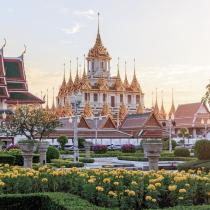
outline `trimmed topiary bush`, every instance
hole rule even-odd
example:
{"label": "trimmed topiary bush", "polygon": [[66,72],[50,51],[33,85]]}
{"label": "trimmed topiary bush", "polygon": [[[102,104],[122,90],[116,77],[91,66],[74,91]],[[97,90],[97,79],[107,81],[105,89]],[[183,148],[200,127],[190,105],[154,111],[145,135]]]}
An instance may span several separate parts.
{"label": "trimmed topiary bush", "polygon": [[49,146],[46,154],[47,158],[47,162],[50,162],[52,158],[53,159],[58,159],[60,155],[59,151],[58,150],[58,149],[53,146]]}
{"label": "trimmed topiary bush", "polygon": [[57,142],[60,144],[61,150],[65,150],[65,146],[68,142],[68,138],[65,136],[60,136],[59,138],[58,136]]}
{"label": "trimmed topiary bush", "polygon": [[[162,140],[163,146],[163,150],[168,150],[169,148],[169,140],[168,139],[166,140]],[[176,149],[175,148],[177,144],[175,140],[173,140],[171,141],[172,145],[172,149]]]}
{"label": "trimmed topiary bush", "polygon": [[176,150],[175,148],[174,155],[176,157],[190,157],[190,153],[188,149],[186,148],[177,148]]}
{"label": "trimmed topiary bush", "polygon": [[107,146],[106,145],[98,144],[96,145],[94,145],[92,149],[93,149],[93,151],[97,154],[103,154],[107,152]]}
{"label": "trimmed topiary bush", "polygon": [[199,160],[210,160],[210,141],[206,140],[200,140],[196,142],[194,150],[195,154]]}
{"label": "trimmed topiary bush", "polygon": [[123,146],[122,144],[121,151],[124,153],[135,153],[136,152],[135,147],[133,144],[124,144]]}

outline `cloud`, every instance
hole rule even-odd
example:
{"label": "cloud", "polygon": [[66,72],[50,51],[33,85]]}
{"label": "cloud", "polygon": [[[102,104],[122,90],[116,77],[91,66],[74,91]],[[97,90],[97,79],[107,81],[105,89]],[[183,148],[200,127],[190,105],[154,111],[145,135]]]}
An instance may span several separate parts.
{"label": "cloud", "polygon": [[94,19],[97,14],[97,12],[92,9],[87,9],[89,10],[80,11],[82,10],[77,10],[73,12],[73,14],[79,16],[83,16],[89,19]]}
{"label": "cloud", "polygon": [[61,31],[65,32],[67,34],[74,34],[79,32],[82,27],[79,23],[75,23],[75,25],[69,28],[62,28]]}

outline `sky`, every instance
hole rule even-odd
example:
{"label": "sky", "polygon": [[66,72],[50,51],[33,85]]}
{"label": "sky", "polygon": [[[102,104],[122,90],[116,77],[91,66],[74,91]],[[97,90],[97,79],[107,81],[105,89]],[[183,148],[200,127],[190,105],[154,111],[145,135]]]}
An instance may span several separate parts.
{"label": "sky", "polygon": [[163,99],[167,112],[171,105],[171,91],[173,87],[176,106],[180,104],[200,101],[210,78],[210,0],[88,0],[35,0],[18,0],[8,1],[0,0],[0,45],[3,45],[4,37],[8,41],[4,51],[6,57],[17,57],[24,51],[24,44],[28,47],[25,56],[25,67],[29,90],[38,96],[49,90],[49,100],[52,100],[53,86],[56,96],[63,78],[63,65],[66,64],[66,79],[69,75],[69,63],[71,58],[73,75],[75,75],[76,65],[76,57],[78,57],[82,72],[83,57],[94,44],[97,30],[97,12],[100,12],[100,30],[102,41],[112,58],[111,63],[111,72],[114,76],[117,71],[117,58],[120,57],[120,69],[121,77],[124,78],[124,62],[127,61],[128,77],[131,81],[133,74],[133,59],[136,59],[136,72],[145,96],[145,107],[151,107],[152,101],[152,94],[157,87],[159,103],[161,103],[161,92],[163,91]]}

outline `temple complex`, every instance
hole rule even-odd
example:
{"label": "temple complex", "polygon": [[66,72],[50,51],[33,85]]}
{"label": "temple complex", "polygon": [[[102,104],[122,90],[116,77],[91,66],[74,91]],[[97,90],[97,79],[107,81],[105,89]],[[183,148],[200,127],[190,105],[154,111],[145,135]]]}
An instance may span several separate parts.
{"label": "temple complex", "polygon": [[26,51],[26,48],[24,51],[19,57],[5,57],[4,54],[4,48],[6,44],[6,39],[4,44],[0,49],[0,112],[2,113],[12,109],[18,104],[40,104],[44,103],[44,101],[35,96],[28,91],[28,87],[25,73],[24,62],[24,55]]}
{"label": "temple complex", "polygon": [[71,96],[79,91],[82,95],[82,100],[78,108],[78,114],[80,114],[88,117],[94,115],[112,115],[114,119],[118,119],[123,120],[126,114],[144,113],[144,94],[141,87],[136,75],[135,65],[135,61],[134,59],[133,76],[132,81],[129,83],[126,72],[126,62],[125,65],[125,77],[123,81],[120,74],[119,60],[118,58],[117,73],[116,77],[111,75],[111,57],[107,49],[103,45],[101,38],[99,27],[99,22],[98,26],[95,44],[88,52],[87,56],[84,56],[84,67],[82,77],[79,73],[78,66],[78,58],[77,63],[76,75],[73,81],[70,69],[70,75],[68,81],[66,81],[65,74],[56,99],[56,109],[59,116],[65,116],[65,107],[71,105]]}

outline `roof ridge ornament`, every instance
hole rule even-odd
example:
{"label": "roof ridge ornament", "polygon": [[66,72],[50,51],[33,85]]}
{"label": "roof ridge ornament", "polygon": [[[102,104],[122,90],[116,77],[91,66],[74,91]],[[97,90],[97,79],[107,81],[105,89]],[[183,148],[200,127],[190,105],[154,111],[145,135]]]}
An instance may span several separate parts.
{"label": "roof ridge ornament", "polygon": [[26,55],[27,48],[25,44],[24,45],[24,49],[20,57],[23,61],[24,55],[25,53]]}
{"label": "roof ridge ornament", "polygon": [[3,49],[6,45],[6,43],[7,43],[5,38],[4,37],[4,42],[1,48],[0,47],[0,51],[2,52],[3,55]]}

